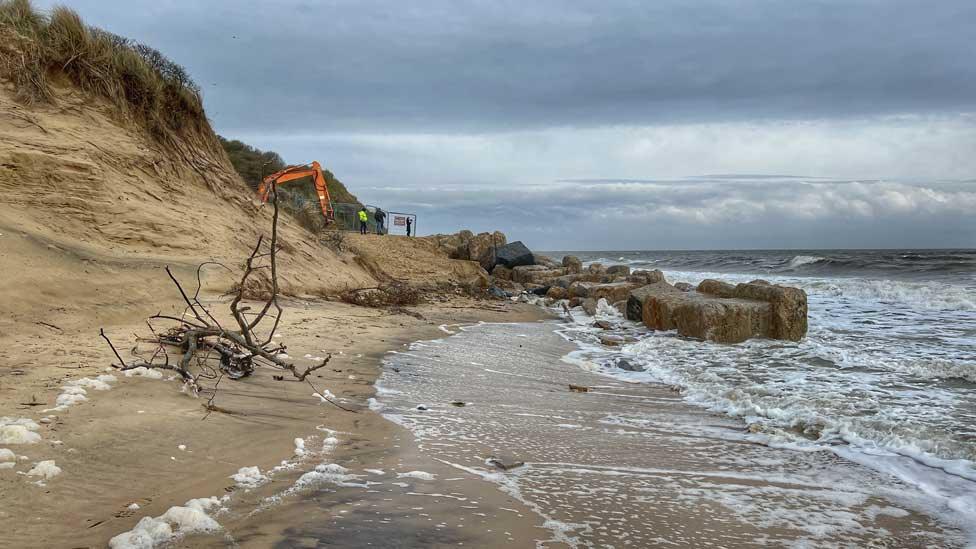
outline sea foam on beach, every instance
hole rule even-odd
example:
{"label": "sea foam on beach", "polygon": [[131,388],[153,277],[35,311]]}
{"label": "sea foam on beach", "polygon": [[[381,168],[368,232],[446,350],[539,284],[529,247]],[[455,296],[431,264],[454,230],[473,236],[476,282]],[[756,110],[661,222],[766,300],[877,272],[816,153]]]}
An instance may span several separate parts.
{"label": "sea foam on beach", "polygon": [[[925,545],[960,546],[974,542],[973,523],[972,441],[966,407],[973,403],[968,377],[972,323],[964,304],[953,309],[894,310],[879,299],[810,288],[853,287],[857,282],[804,281],[811,301],[811,330],[804,342],[754,341],[732,346],[686,340],[669,333],[651,333],[605,306],[597,313],[633,342],[613,348],[599,344],[600,331],[582,311],[573,311],[574,323],[484,324],[463,329],[458,335],[412,346],[411,351],[389,355],[377,404],[388,418],[412,430],[423,450],[453,465],[479,473],[536,510],[547,524],[562,524],[552,535],[571,545],[669,542],[742,544],[744,539],[773,544],[858,545],[893,536]],[[503,473],[473,459],[486,446],[526,462],[523,466]],[[734,523],[742,536],[734,540],[705,530],[711,520],[719,531]],[[705,510],[712,514],[702,524],[684,525],[681,516],[698,516]],[[476,408],[454,408],[443,405],[455,400],[484,402]],[[669,273],[670,279],[694,281],[702,273]],[[567,383],[589,386],[588,393],[569,393]],[[736,282],[756,276],[722,274],[722,278]],[[944,323],[957,314],[959,325]],[[642,517],[633,524],[625,516]]]}

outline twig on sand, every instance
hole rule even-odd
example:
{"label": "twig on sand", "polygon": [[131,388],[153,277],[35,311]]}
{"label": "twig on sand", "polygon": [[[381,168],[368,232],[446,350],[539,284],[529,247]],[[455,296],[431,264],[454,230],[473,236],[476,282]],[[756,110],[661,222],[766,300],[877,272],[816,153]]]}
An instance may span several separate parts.
{"label": "twig on sand", "polygon": [[[213,404],[219,384],[225,376],[233,380],[250,376],[256,367],[262,365],[289,372],[299,381],[308,381],[319,396],[342,410],[353,411],[332,401],[315,388],[307,378],[312,373],[326,366],[332,358],[331,354],[317,364],[301,369],[284,354],[285,345],[273,342],[284,312],[277,299],[279,294],[277,256],[280,249],[278,238],[279,207],[276,185],[272,184],[272,202],[274,206],[270,238],[265,248],[264,235],[260,236],[244,263],[242,275],[236,287],[236,294],[230,304],[230,315],[236,323],[237,329],[222,325],[199,298],[202,286],[202,269],[208,265],[216,265],[229,270],[225,265],[212,261],[201,263],[196,269],[197,286],[191,297],[168,265],[165,271],[180,295],[185,306],[182,316],[165,315],[160,312],[149,317],[148,324],[153,338],[137,338],[138,341],[154,343],[156,347],[150,358],[126,363],[102,328],[99,335],[108,343],[119,363],[118,369],[125,371],[137,368],[164,369],[177,372],[194,394],[199,394],[202,380],[215,380],[212,388],[203,389],[211,395],[204,407],[210,412],[232,413]],[[250,312],[252,307],[242,304],[253,289],[264,293],[263,302],[256,312]],[[156,332],[152,320],[164,320],[176,323],[167,330]],[[172,363],[166,348],[179,349],[178,358]],[[258,272],[269,272],[268,279],[259,282],[254,275]],[[133,354],[139,358],[139,352],[133,349]],[[271,324],[263,334],[266,323]]]}
{"label": "twig on sand", "polygon": [[205,407],[207,409],[207,413],[201,419],[201,421],[206,419],[214,409],[213,401],[217,394],[217,389],[221,380],[223,379],[223,372],[217,379],[212,390],[211,395],[206,404]]}
{"label": "twig on sand", "polygon": [[348,408],[346,408],[325,396],[310,380],[306,379],[306,381],[309,385],[322,400],[331,404],[345,411],[353,413],[357,413],[356,411]]}
{"label": "twig on sand", "polygon": [[566,302],[562,302],[562,307],[567,317],[570,322],[575,322],[575,320]]}
{"label": "twig on sand", "polygon": [[109,338],[105,335],[104,329],[100,329],[100,336],[106,341],[118,360],[120,364],[121,364],[123,368],[126,364]]}

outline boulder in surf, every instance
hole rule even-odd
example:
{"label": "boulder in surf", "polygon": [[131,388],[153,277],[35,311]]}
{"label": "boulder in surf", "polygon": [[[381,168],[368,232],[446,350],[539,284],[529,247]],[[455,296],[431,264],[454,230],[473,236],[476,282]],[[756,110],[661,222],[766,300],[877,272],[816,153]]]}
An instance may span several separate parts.
{"label": "boulder in surf", "polygon": [[631,292],[627,309],[627,317],[632,320],[639,320],[653,330],[675,330],[683,336],[725,343],[737,343],[752,338],[766,338],[799,341],[807,332],[807,298],[803,290],[770,284],[764,281],[755,281],[734,286],[710,279],[702,283],[696,292],[683,292],[666,282],[645,286]]}
{"label": "boulder in surf", "polygon": [[804,337],[808,328],[808,306],[806,293],[802,289],[778,285],[774,285],[762,280],[757,280],[747,283],[738,284],[735,288],[735,295],[739,298],[764,301],[772,305],[771,333],[769,338],[798,341]]}
{"label": "boulder in surf", "polygon": [[643,318],[643,309],[645,301],[655,294],[671,292],[680,292],[675,287],[663,281],[655,283],[649,284],[633,290],[629,294],[625,313],[625,317],[629,320],[637,322],[641,322]]}

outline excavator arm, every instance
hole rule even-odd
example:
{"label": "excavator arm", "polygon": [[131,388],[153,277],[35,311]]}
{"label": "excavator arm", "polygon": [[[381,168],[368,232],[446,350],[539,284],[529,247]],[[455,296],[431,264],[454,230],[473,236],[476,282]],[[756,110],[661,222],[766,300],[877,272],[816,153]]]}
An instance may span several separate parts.
{"label": "excavator arm", "polygon": [[323,215],[326,219],[326,224],[334,221],[334,211],[324,176],[320,164],[314,160],[310,165],[296,166],[291,166],[265,177],[260,184],[257,192],[259,199],[263,202],[267,202],[273,187],[292,181],[308,177],[312,177]]}

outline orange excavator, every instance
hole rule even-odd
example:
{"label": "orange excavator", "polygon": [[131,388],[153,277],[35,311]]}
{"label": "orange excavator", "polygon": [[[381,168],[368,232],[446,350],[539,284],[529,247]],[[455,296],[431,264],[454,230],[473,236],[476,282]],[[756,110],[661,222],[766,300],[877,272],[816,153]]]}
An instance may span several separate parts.
{"label": "orange excavator", "polygon": [[260,184],[257,192],[259,198],[264,204],[268,199],[273,187],[282,184],[307,177],[312,177],[326,224],[334,222],[334,211],[331,200],[321,166],[316,160],[308,165],[290,166],[280,171],[265,177]]}

